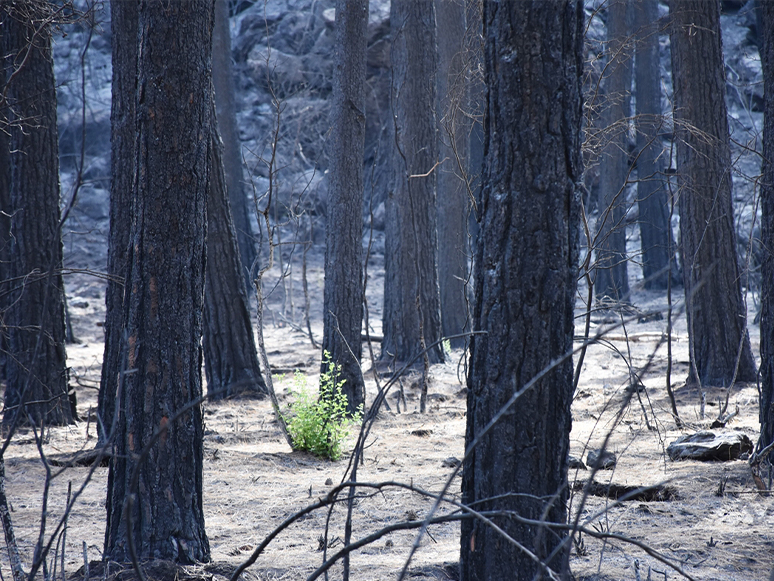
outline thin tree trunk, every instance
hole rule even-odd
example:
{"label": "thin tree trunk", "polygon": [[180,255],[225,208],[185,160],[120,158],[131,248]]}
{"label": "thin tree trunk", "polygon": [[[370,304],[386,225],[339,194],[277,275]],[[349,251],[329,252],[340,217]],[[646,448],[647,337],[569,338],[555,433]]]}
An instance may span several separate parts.
{"label": "thin tree trunk", "polygon": [[220,138],[213,104],[210,154],[210,181],[207,206],[207,258],[204,311],[203,349],[208,398],[214,400],[248,394],[263,395],[268,392],[260,369],[243,279],[238,245],[227,198],[223,159],[223,145]]}
{"label": "thin tree trunk", "polygon": [[[10,288],[7,282],[10,278],[10,267],[11,221],[12,210],[10,196],[10,143],[8,133],[8,119],[4,108],[0,108],[0,316],[2,320],[0,327],[0,378],[6,379],[6,361],[8,345],[8,339],[7,328],[4,322],[5,312],[9,304],[7,294]],[[0,92],[4,89],[7,81],[11,60],[5,53],[5,45],[3,40],[4,28],[0,26]],[[0,19],[4,20],[7,16],[5,11],[0,8]]]}
{"label": "thin tree trunk", "polygon": [[626,186],[628,175],[628,120],[630,109],[630,96],[632,76],[631,51],[627,41],[628,31],[628,0],[614,0],[608,4],[607,33],[609,62],[605,70],[606,106],[602,116],[606,123],[607,143],[602,152],[600,172],[600,191],[603,205],[599,210],[597,261],[595,272],[595,294],[598,299],[610,299],[617,302],[628,301],[629,288],[626,249]]}
{"label": "thin tree trunk", "polygon": [[135,130],[136,126],[135,103],[135,86],[137,71],[137,47],[138,5],[135,1],[111,2],[112,56],[111,154],[110,223],[108,245],[108,270],[109,276],[105,297],[106,315],[104,326],[105,342],[100,390],[98,396],[99,444],[106,443],[114,423],[116,393],[123,365],[121,360],[125,286],[124,278],[128,272],[133,183],[136,157]]}
{"label": "thin tree trunk", "polygon": [[[333,362],[341,367],[341,379],[345,380],[342,390],[348,396],[348,410],[352,412],[365,403],[364,384],[360,363],[362,352],[361,332],[363,315],[363,271],[362,232],[363,174],[365,131],[365,90],[367,34],[369,0],[339,0],[336,4],[336,45],[333,90],[330,173],[330,180],[326,232],[323,350],[329,352]],[[323,359],[322,372],[326,371],[326,363]]]}
{"label": "thin tree trunk", "polygon": [[[433,3],[410,0],[394,0],[390,6],[392,71],[391,100],[394,123],[393,132],[393,181],[386,204],[385,277],[383,324],[382,361],[408,361],[420,353],[425,345],[429,345],[441,338],[440,305],[437,260],[437,216],[436,212],[437,146],[437,126],[435,112],[435,86],[436,62],[435,51],[426,48],[436,44],[435,13]],[[437,345],[428,352],[428,359],[432,364],[443,360],[442,345]]]}
{"label": "thin tree trunk", "polygon": [[760,332],[761,342],[760,346],[761,364],[760,435],[758,447],[759,451],[774,442],[774,251],[774,171],[774,2],[760,2],[757,8],[762,26],[762,46],[761,59],[763,71],[765,105],[764,114],[763,143],[763,161],[761,187],[761,224],[762,246],[764,250],[762,268],[761,311]]}
{"label": "thin tree trunk", "polygon": [[236,121],[237,99],[234,86],[234,76],[231,55],[231,42],[228,13],[228,0],[215,0],[215,17],[213,29],[213,78],[218,124],[224,147],[223,162],[226,178],[226,185],[232,218],[237,237],[242,271],[246,286],[248,301],[253,292],[250,272],[257,259],[257,254],[250,219],[250,206],[245,191],[240,139]]}
{"label": "thin tree trunk", "polygon": [[[487,99],[485,157],[482,191],[481,228],[476,249],[474,329],[485,333],[472,337],[468,391],[466,445],[461,502],[478,511],[510,511],[524,518],[564,524],[566,520],[567,478],[573,380],[572,358],[554,362],[572,351],[578,250],[579,198],[575,186],[581,175],[580,141],[583,8],[581,2],[493,2],[485,4],[485,22]],[[460,581],[506,581],[541,579],[541,565],[509,543],[491,525],[472,518],[461,523]],[[570,548],[559,549],[563,533],[501,517],[495,523],[555,572],[563,569]],[[522,394],[506,412],[503,408],[541,372],[554,363],[556,367]],[[485,435],[484,428],[503,410],[500,420]]]}
{"label": "thin tree trunk", "polygon": [[[438,219],[438,265],[442,331],[444,336],[457,335],[463,332],[468,322],[468,311],[465,296],[465,282],[467,278],[468,249],[466,228],[469,210],[468,195],[465,180],[469,159],[469,124],[467,120],[469,101],[469,85],[466,64],[465,45],[466,31],[465,4],[457,0],[435,0],[437,29],[442,32],[437,35],[438,68],[437,77],[437,89],[439,124],[439,157],[442,162],[438,170],[437,197]],[[451,339],[452,347],[461,347],[465,345],[465,338]]]}
{"label": "thin tree trunk", "polygon": [[669,275],[677,279],[676,260],[670,260],[670,250],[675,248],[669,218],[669,198],[663,175],[664,166],[659,134],[662,123],[659,49],[658,0],[638,0],[634,6],[636,42],[635,56],[636,88],[637,158],[637,197],[642,256],[641,260],[645,289],[666,290]]}
{"label": "thin tree trunk", "polygon": [[732,202],[731,160],[725,98],[725,78],[720,32],[720,6],[717,0],[674,0],[671,6],[673,21],[671,35],[674,88],[682,265],[691,357],[691,378],[698,377],[703,385],[730,386],[733,381],[756,381],[757,373],[746,326],[746,307],[741,293]]}

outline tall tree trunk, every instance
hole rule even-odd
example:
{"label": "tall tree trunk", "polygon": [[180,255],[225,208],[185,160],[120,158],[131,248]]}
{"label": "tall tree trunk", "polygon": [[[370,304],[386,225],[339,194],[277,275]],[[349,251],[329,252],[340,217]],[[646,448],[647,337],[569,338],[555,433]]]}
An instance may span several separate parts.
{"label": "tall tree trunk", "polygon": [[774,250],[774,179],[774,2],[760,2],[757,8],[762,26],[762,41],[761,60],[763,71],[765,108],[764,113],[763,144],[763,161],[761,187],[761,224],[762,246],[764,250],[762,270],[760,337],[761,372],[760,429],[759,449],[765,448],[774,441]]}
{"label": "tall tree trunk", "polygon": [[125,280],[129,264],[129,243],[132,218],[133,186],[137,153],[135,140],[136,120],[135,111],[137,68],[138,5],[136,1],[111,2],[112,75],[110,221],[107,270],[109,275],[105,297],[106,314],[104,325],[105,340],[100,389],[98,395],[98,445],[107,443],[114,427],[115,417],[115,402],[122,372],[128,371],[120,354],[125,353],[123,331]]}
{"label": "tall tree trunk", "polygon": [[[464,51],[466,34],[466,4],[457,0],[435,0],[437,29],[443,33],[437,35],[438,70],[437,75],[437,91],[439,123],[439,157],[442,162],[438,170],[437,196],[438,226],[438,265],[442,331],[444,336],[460,334],[469,327],[467,303],[465,293],[467,274],[468,252],[467,223],[469,208],[467,188],[464,180],[468,169],[470,128],[468,123],[469,89]],[[465,345],[464,337],[452,341],[452,347],[461,347]]]}
{"label": "tall tree trunk", "polygon": [[598,299],[606,298],[615,301],[628,301],[629,290],[626,251],[626,185],[628,177],[628,118],[630,114],[630,96],[632,76],[632,56],[628,40],[628,0],[614,0],[607,5],[607,34],[609,61],[605,71],[606,104],[603,115],[609,136],[601,156],[600,179],[600,190],[602,202],[599,212],[597,261],[595,273],[595,294]]}
{"label": "tall tree trunk", "polygon": [[210,154],[210,180],[207,205],[207,257],[204,312],[203,349],[208,399],[217,400],[239,395],[266,394],[267,389],[261,374],[249,311],[249,304],[245,290],[236,232],[231,217],[226,189],[223,158],[223,146],[218,131],[218,126],[213,103]]}
{"label": "tall tree trunk", "polygon": [[[436,28],[433,2],[417,2],[413,0],[395,0],[390,4],[392,74],[391,101],[394,122],[393,133],[393,181],[386,203],[385,279],[384,298],[382,360],[408,361],[421,352],[423,343],[428,346],[441,338],[440,305],[437,262],[436,167],[437,157],[437,128],[435,112],[435,90],[436,60],[435,51],[427,48],[435,46]],[[443,360],[442,345],[437,345],[427,353],[431,364]]]}
{"label": "tall tree trunk", "polygon": [[[476,249],[474,329],[483,333],[472,338],[468,391],[466,450],[462,486],[462,502],[478,511],[511,511],[524,518],[564,524],[566,520],[567,479],[573,374],[572,359],[554,362],[572,351],[578,250],[579,198],[575,186],[581,175],[580,141],[583,8],[581,1],[535,2],[486,2],[484,19],[487,94],[485,158],[481,206],[481,228]],[[463,521],[461,532],[461,581],[531,580],[539,576],[542,566],[504,539],[492,526],[475,519]],[[564,566],[569,547],[548,558],[559,547],[564,535],[561,531],[520,523],[505,516],[493,518],[495,524],[557,572]],[[542,371],[554,363],[557,367],[527,390],[488,433],[482,432],[495,415]]]}
{"label": "tall tree trunk", "polygon": [[242,270],[241,275],[245,280],[248,302],[253,290],[250,271],[255,263],[257,256],[250,219],[252,210],[245,192],[240,142],[236,119],[237,101],[234,85],[234,76],[231,55],[231,42],[228,12],[228,0],[216,0],[213,33],[213,78],[218,124],[224,148],[223,161],[226,178],[226,185],[232,218],[237,237]]}
{"label": "tall tree trunk", "polygon": [[[10,196],[10,144],[8,132],[8,118],[4,107],[0,107],[0,378],[6,379],[6,369],[8,342],[7,328],[5,322],[6,311],[9,304],[7,294],[9,290],[10,268],[11,220],[12,210]],[[0,92],[4,90],[9,75],[12,62],[5,53],[6,45],[3,40],[4,31],[0,25]],[[8,17],[6,12],[0,7],[0,21],[4,21]]]}
{"label": "tall tree trunk", "polygon": [[757,374],[746,326],[746,309],[741,292],[731,194],[731,161],[725,97],[725,80],[720,31],[720,6],[717,0],[674,0],[671,6],[673,22],[671,35],[674,90],[682,265],[687,311],[692,378],[698,377],[703,384],[728,386],[734,381],[755,381]]}
{"label": "tall tree trunk", "polygon": [[636,39],[635,59],[636,85],[637,164],[637,200],[639,211],[639,226],[641,239],[642,267],[645,289],[666,289],[670,274],[675,280],[677,273],[676,262],[671,255],[675,248],[670,223],[670,201],[663,177],[664,166],[659,135],[662,123],[659,49],[658,0],[639,0],[633,5]]}
{"label": "tall tree trunk", "polygon": [[[362,348],[361,334],[363,311],[362,207],[363,203],[363,169],[365,134],[365,94],[367,31],[369,6],[368,0],[338,0],[336,4],[336,46],[334,67],[329,196],[327,216],[324,303],[324,327],[323,350],[329,352],[332,361],[341,366],[342,390],[348,397],[348,409],[352,413],[365,402],[364,385],[360,363]],[[323,360],[323,373],[327,370]]]}
{"label": "tall tree trunk", "polygon": [[75,417],[74,397],[68,397],[62,276],[58,272],[62,265],[57,118],[50,26],[35,23],[34,17],[45,18],[43,5],[8,6],[3,25],[3,54],[11,55],[14,76],[7,88],[8,103],[7,116],[10,123],[10,177],[11,237],[9,274],[14,281],[14,291],[8,298],[9,307],[5,319],[9,332],[7,381],[3,426],[6,430],[19,422],[58,425],[72,423]]}
{"label": "tall tree trunk", "polygon": [[117,402],[119,416],[115,455],[111,459],[112,486],[107,502],[109,521],[104,554],[107,558],[125,562],[130,558],[127,530],[131,531],[140,559],[165,559],[188,563],[208,560],[209,552],[202,507],[203,432],[201,406],[201,346],[203,298],[205,275],[206,202],[208,185],[211,118],[211,53],[212,2],[205,0],[166,3],[140,1],[138,15],[136,130],[138,144],[125,321],[127,340],[127,367],[134,372],[126,377]]}

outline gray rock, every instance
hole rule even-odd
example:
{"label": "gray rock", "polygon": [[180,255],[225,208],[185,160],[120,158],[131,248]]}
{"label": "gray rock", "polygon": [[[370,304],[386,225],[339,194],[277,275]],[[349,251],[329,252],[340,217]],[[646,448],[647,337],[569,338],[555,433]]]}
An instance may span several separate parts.
{"label": "gray rock", "polygon": [[610,470],[616,466],[617,460],[615,454],[606,450],[590,450],[587,455],[587,465],[593,469]]}
{"label": "gray rock", "polygon": [[693,459],[706,461],[710,460],[721,461],[726,461],[738,459],[744,454],[750,454],[753,450],[753,444],[749,437],[744,434],[736,432],[722,432],[718,433],[707,430],[682,436],[667,447],[667,452],[671,460]]}

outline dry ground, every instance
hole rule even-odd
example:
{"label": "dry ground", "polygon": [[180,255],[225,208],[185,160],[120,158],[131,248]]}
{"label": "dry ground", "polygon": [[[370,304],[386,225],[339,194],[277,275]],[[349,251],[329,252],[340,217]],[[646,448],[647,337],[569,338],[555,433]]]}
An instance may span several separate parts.
{"label": "dry ground", "polygon": [[[725,390],[709,389],[706,419],[699,418],[699,391],[682,386],[687,372],[687,338],[684,319],[678,318],[673,338],[673,378],[681,417],[689,426],[679,431],[670,415],[665,387],[666,347],[657,343],[666,321],[633,322],[610,332],[607,343],[589,348],[573,408],[572,455],[585,460],[586,450],[599,447],[610,432],[609,448],[619,456],[616,470],[598,472],[597,481],[640,486],[667,483],[676,489],[679,499],[666,502],[615,501],[573,494],[571,507],[587,527],[625,535],[646,544],[699,580],[765,579],[774,562],[774,500],[756,493],[747,462],[671,462],[664,453],[667,444],[683,433],[708,426],[717,414],[717,398],[725,396]],[[266,400],[237,400],[205,405],[204,504],[215,573],[227,573],[246,559],[256,545],[284,519],[327,493],[343,476],[347,462],[329,462],[291,451],[283,439]],[[460,352],[454,352],[448,363],[432,367],[429,412],[418,413],[418,390],[406,382],[408,409],[397,414],[395,398],[388,399],[393,412],[382,411],[373,430],[358,479],[369,482],[400,481],[437,493],[452,473],[448,458],[462,458],[465,421],[465,391],[458,378]],[[92,447],[95,441],[94,411],[101,363],[104,290],[98,280],[75,276],[67,284],[76,334],[84,342],[69,347],[68,354],[83,420],[72,427],[50,429],[44,449],[50,455],[69,454]],[[39,532],[44,471],[31,432],[17,434],[6,454],[7,490],[17,535],[27,564]],[[328,514],[323,510],[313,513],[282,533],[248,571],[252,579],[303,579],[321,563],[320,540]],[[584,535],[582,549],[573,548],[572,567],[577,579],[634,580],[637,562],[643,579],[679,579],[679,575],[634,545],[619,541],[603,543]],[[90,560],[100,560],[104,532],[106,468],[97,468],[76,504],[67,527],[64,564],[69,575],[83,564],[84,545]],[[424,517],[432,503],[414,492],[388,489],[356,503],[353,538],[359,538],[388,524]],[[272,296],[265,335],[274,372],[296,369],[314,376],[320,356],[303,333],[279,322],[280,297]],[[453,579],[459,549],[458,524],[432,525],[410,565],[413,579]],[[416,538],[416,531],[393,532],[353,555],[353,578],[366,581],[395,578]],[[70,482],[75,493],[89,473],[89,468],[54,468],[47,515],[47,538],[61,515]],[[745,432],[754,442],[757,437],[757,393],[755,385],[733,387],[729,400],[741,413],[726,429]],[[653,362],[644,379],[643,405],[635,398],[616,421],[629,377],[624,359],[641,368],[655,351]],[[665,308],[665,297],[637,290],[632,301],[642,311]],[[344,510],[338,507],[330,518],[331,553],[341,548]],[[309,271],[313,300],[320,296],[321,274],[319,263]],[[10,578],[7,555],[0,551],[1,577]],[[379,321],[378,297],[372,298],[371,320]],[[588,471],[572,471],[569,479],[588,479]],[[455,477],[449,490],[459,498],[460,479]],[[283,402],[290,379],[277,383]],[[368,396],[372,400],[376,387],[369,373]],[[319,338],[321,322],[313,317],[313,329]],[[297,320],[303,297],[295,294]],[[750,325],[757,354],[757,327]],[[332,579],[340,578],[340,569],[333,568]],[[381,283],[377,269],[373,289]],[[315,302],[312,311],[319,314],[321,306]]]}

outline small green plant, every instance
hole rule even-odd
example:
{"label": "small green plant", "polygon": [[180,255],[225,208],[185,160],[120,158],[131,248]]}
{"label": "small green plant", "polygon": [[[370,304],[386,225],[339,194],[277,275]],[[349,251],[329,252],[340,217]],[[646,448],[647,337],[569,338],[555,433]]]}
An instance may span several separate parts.
{"label": "small green plant", "polygon": [[297,371],[294,377],[295,389],[289,390],[294,401],[289,405],[289,414],[283,414],[295,449],[309,452],[320,457],[338,460],[342,454],[344,441],[350,433],[352,427],[358,424],[362,417],[362,405],[354,415],[347,414],[347,396],[342,391],[341,387],[346,380],[339,379],[341,367],[332,361],[329,354],[326,350],[323,354],[324,371],[320,376],[319,396],[309,389],[305,376]]}
{"label": "small green plant", "polygon": [[451,354],[451,343],[449,339],[443,339],[442,344],[443,350],[445,354],[450,356]]}

